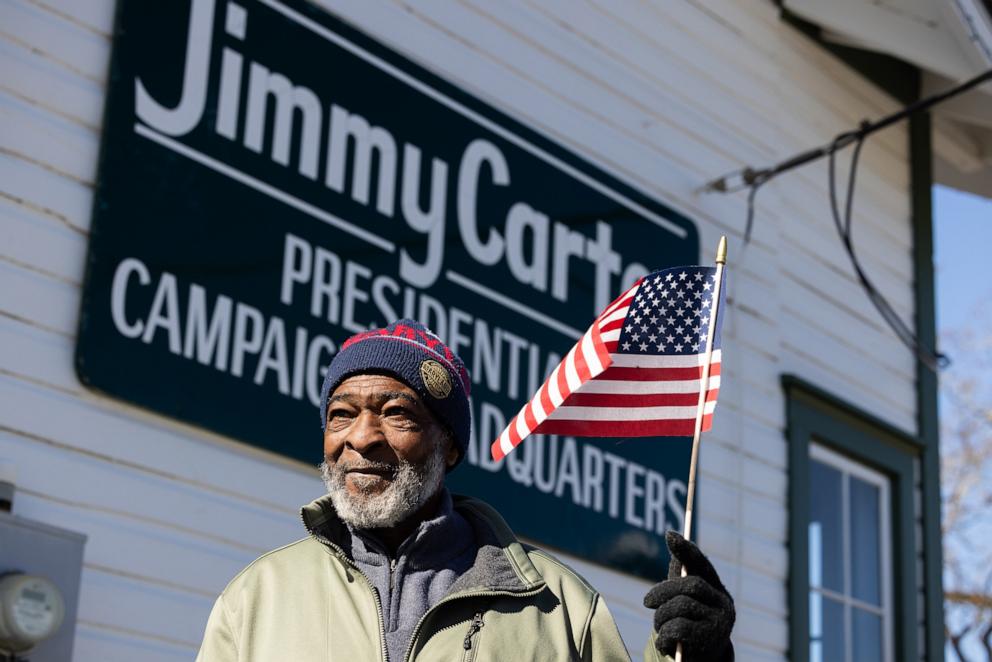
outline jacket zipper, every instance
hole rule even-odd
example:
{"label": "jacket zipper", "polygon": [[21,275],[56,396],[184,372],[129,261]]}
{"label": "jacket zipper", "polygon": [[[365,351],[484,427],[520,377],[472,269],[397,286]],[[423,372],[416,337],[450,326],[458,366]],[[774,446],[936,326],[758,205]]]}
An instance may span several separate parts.
{"label": "jacket zipper", "polygon": [[488,597],[501,597],[505,596],[514,597],[526,597],[538,594],[547,587],[543,582],[540,586],[524,591],[518,591],[496,590],[469,592],[461,593],[446,597],[437,603],[420,618],[412,632],[410,640],[403,658],[403,662],[410,662],[410,657],[422,626],[428,617],[443,604],[457,600],[469,598]]}
{"label": "jacket zipper", "polygon": [[[377,612],[380,638],[380,661],[387,662],[388,656],[385,634],[384,615],[380,598],[378,593],[372,585],[370,581],[358,567],[358,566],[347,557],[339,546],[335,544],[325,537],[314,532],[311,532],[311,536],[319,542],[326,545],[336,552],[336,554],[344,563],[350,567],[365,580],[374,600]],[[309,529],[301,511],[301,519],[306,529]],[[390,577],[392,581],[392,573]]]}
{"label": "jacket zipper", "polygon": [[[543,584],[525,591],[492,590],[488,591],[464,592],[444,598],[423,614],[413,629],[409,643],[403,657],[403,662],[409,662],[409,657],[412,651],[422,625],[430,614],[443,604],[459,599],[483,597],[529,597],[539,593],[547,586]],[[336,555],[365,580],[373,597],[377,609],[380,638],[380,644],[381,660],[385,662],[388,658],[385,635],[384,614],[379,596],[368,579],[355,563],[348,559],[340,547],[325,537],[314,532],[310,534],[319,542],[326,545],[336,552]],[[301,520],[305,529],[310,530],[301,511]]]}
{"label": "jacket zipper", "polygon": [[472,639],[475,634],[479,632],[484,625],[482,616],[482,612],[477,612],[473,617],[463,642],[463,648],[466,651],[462,662],[472,662],[476,656],[477,652],[477,647],[473,648]]}

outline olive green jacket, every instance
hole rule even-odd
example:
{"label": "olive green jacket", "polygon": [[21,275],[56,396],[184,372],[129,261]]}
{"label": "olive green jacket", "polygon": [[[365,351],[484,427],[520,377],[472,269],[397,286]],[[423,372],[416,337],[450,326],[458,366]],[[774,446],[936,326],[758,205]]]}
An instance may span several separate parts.
{"label": "olive green jacket", "polygon": [[[491,661],[572,660],[607,662],[630,659],[602,596],[580,577],[547,553],[519,543],[501,517],[487,503],[454,495],[454,507],[473,526],[480,548],[473,566],[456,581],[447,596],[427,611],[415,629],[403,662],[453,660]],[[311,536],[260,557],[232,580],[213,606],[197,662],[386,662],[381,606],[375,589],[335,542],[343,539],[344,528],[326,496],[302,508],[302,519]],[[662,660],[650,646],[645,649],[652,660]]]}

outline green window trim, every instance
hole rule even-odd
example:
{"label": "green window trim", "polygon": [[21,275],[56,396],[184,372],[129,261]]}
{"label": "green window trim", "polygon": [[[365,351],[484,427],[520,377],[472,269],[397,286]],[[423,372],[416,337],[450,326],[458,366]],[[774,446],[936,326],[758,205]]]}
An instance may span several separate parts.
{"label": "green window trim", "polygon": [[891,481],[890,498],[892,553],[893,626],[894,660],[919,660],[918,627],[918,586],[916,568],[918,551],[915,540],[914,460],[920,458],[925,447],[923,442],[797,377],[786,375],[782,379],[787,405],[787,437],[789,445],[789,527],[790,565],[789,590],[790,622],[790,661],[809,662],[809,581],[807,528],[809,520],[809,445],[815,442],[883,474]]}

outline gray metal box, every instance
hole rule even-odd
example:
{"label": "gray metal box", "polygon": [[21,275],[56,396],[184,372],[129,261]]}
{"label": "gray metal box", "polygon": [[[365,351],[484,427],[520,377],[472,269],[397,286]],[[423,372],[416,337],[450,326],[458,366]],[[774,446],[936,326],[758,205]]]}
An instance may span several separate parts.
{"label": "gray metal box", "polygon": [[76,620],[85,535],[15,516],[5,512],[0,512],[0,574],[19,572],[45,577],[54,583],[61,591],[65,602],[65,618],[58,632],[50,639],[42,643],[25,656],[31,662],[67,662],[71,660]]}

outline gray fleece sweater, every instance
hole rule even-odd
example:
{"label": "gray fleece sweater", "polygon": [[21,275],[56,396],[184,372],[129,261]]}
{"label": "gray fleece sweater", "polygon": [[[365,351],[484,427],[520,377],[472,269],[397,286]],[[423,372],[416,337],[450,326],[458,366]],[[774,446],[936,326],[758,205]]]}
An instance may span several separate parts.
{"label": "gray fleece sweater", "polygon": [[479,549],[472,528],[461,515],[454,511],[450,494],[444,487],[439,510],[433,519],[426,520],[398,547],[395,558],[390,558],[383,543],[366,531],[352,530],[350,550],[346,551],[378,593],[382,607],[388,658],[389,662],[402,662],[416,624],[427,611],[447,594],[454,583],[472,564]]}

